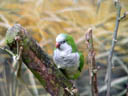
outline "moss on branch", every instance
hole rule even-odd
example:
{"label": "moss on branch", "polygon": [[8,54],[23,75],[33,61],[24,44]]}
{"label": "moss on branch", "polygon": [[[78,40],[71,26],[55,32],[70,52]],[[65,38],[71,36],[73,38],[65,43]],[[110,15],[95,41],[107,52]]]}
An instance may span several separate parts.
{"label": "moss on branch", "polygon": [[[23,47],[22,53],[22,57],[21,55],[23,61],[27,66],[33,73],[44,87],[47,91],[48,92],[53,96],[71,96],[71,92],[68,91],[64,88],[68,88],[70,91],[72,87],[72,83],[63,75],[59,69],[57,69],[57,68],[53,62],[49,57],[45,51],[43,51],[36,41],[31,37],[30,36],[23,27],[18,24],[15,24],[14,26],[8,29],[6,36],[6,42],[7,44],[14,53],[16,53],[17,47],[17,42],[20,47]],[[77,96],[78,93],[74,93],[73,96]]]}

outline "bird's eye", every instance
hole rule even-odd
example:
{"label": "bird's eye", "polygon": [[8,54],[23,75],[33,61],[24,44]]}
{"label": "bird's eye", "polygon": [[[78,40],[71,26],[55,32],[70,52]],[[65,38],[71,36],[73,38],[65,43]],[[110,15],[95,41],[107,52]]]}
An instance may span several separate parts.
{"label": "bird's eye", "polygon": [[60,43],[62,44],[66,42],[66,41],[65,40]]}
{"label": "bird's eye", "polygon": [[66,41],[65,40],[61,43],[65,43]]}

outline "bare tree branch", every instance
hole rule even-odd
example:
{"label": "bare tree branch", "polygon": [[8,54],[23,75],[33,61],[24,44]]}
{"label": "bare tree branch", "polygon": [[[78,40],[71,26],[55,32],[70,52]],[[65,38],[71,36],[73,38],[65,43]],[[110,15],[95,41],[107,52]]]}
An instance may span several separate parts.
{"label": "bare tree branch", "polygon": [[128,85],[127,83],[127,87],[126,91],[127,89],[126,96],[128,96]]}
{"label": "bare tree branch", "polygon": [[110,96],[111,85],[111,81],[112,69],[112,59],[114,51],[114,48],[116,44],[117,40],[117,34],[119,26],[120,20],[121,20],[125,17],[126,17],[127,12],[126,14],[125,12],[125,15],[121,17],[120,16],[121,10],[121,6],[119,0],[115,0],[115,6],[117,10],[116,24],[115,27],[113,35],[112,46],[110,50],[110,52],[108,58],[108,66],[105,80],[107,83],[107,92],[106,96]]}
{"label": "bare tree branch", "polygon": [[88,48],[89,54],[88,52],[88,57],[89,71],[90,78],[91,88],[91,92],[92,96],[98,96],[97,80],[97,69],[95,59],[95,54],[93,44],[92,29],[89,29],[86,34],[85,37],[85,38]]}

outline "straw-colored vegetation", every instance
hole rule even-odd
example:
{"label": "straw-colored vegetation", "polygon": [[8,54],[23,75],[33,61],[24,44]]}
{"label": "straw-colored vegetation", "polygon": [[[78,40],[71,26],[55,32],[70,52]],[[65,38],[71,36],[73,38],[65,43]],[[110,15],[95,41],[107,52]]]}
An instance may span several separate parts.
{"label": "straw-colored vegetation", "polygon": [[[0,46],[5,46],[4,38],[7,30],[9,27],[17,23],[18,23],[25,27],[30,34],[31,35],[37,40],[42,48],[44,48],[47,53],[48,53],[51,57],[53,52],[55,44],[55,40],[56,36],[60,33],[66,33],[72,35],[75,40],[79,50],[83,52],[85,57],[85,63],[88,61],[86,61],[87,55],[87,48],[85,42],[85,32],[86,32],[88,28],[92,27],[93,31],[94,45],[96,52],[96,62],[100,63],[102,65],[106,65],[107,63],[107,58],[108,52],[111,47],[111,42],[115,25],[116,13],[116,11],[113,0],[0,0]],[[35,82],[32,75],[28,75],[29,71],[26,67],[21,68],[26,70],[22,70],[21,78],[17,79],[14,75],[8,73],[5,69],[6,69],[4,65],[3,64],[6,60],[3,59],[7,57],[7,56],[0,55],[2,57],[0,65],[0,79],[0,93],[3,92],[4,96],[14,96],[13,94],[17,94],[16,96],[30,96],[33,94],[40,94],[40,96],[43,96],[43,93],[47,94],[45,93],[47,92],[42,91],[42,86],[36,81],[36,85],[35,87]],[[120,75],[124,77],[128,75],[128,58],[127,60],[128,52],[128,16],[125,17],[120,23],[118,34],[117,44],[115,48],[115,55],[113,59],[114,64],[115,62],[115,72],[120,72],[120,68],[123,68],[122,69],[126,75]],[[128,11],[128,4],[127,0],[120,0],[122,8],[121,14],[123,15],[124,12]],[[81,87],[80,93],[81,91],[82,96],[86,96],[83,94],[88,94],[87,89],[88,91],[88,87],[84,86],[82,86],[85,91],[83,91]],[[87,72],[88,64],[84,64],[86,65],[83,71],[83,74],[81,78],[87,78],[84,74],[85,69]],[[103,76],[105,75],[105,73],[101,71],[97,72]],[[13,73],[14,73],[13,67],[9,70]],[[6,79],[8,75],[8,77],[8,84]],[[115,79],[119,79],[121,77],[117,76],[119,77]],[[124,90],[119,92],[119,93],[124,91],[126,90]],[[8,94],[12,94],[13,95],[6,95]],[[102,77],[101,81],[102,80],[104,82]],[[117,68],[116,66],[117,64],[118,66]],[[105,84],[101,84],[99,85],[103,85]],[[23,87],[19,87],[19,85],[21,86]],[[115,87],[119,87],[118,85]],[[16,86],[15,88],[12,86]],[[13,91],[12,89],[11,87],[13,87]],[[23,77],[26,76],[27,78]],[[87,83],[88,81],[84,82]],[[9,75],[13,76],[11,77]],[[11,79],[13,77],[12,81]],[[79,84],[79,79],[78,82]],[[9,83],[12,82],[14,83]]]}

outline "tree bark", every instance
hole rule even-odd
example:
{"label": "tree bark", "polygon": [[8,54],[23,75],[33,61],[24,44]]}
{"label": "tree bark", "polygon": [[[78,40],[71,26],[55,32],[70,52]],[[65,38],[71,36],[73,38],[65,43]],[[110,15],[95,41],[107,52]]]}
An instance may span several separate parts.
{"label": "tree bark", "polygon": [[22,52],[21,57],[23,61],[32,72],[35,76],[49,93],[51,94],[51,96],[76,96],[79,94],[77,93],[73,93],[69,91],[65,90],[68,88],[70,91],[72,87],[72,84],[61,72],[55,65],[52,60],[53,59],[50,59],[46,52],[42,49],[41,48],[35,40],[31,37],[30,36],[23,27],[18,24],[15,24],[13,27],[9,28],[6,34],[6,41],[7,45],[11,48],[9,49],[15,53],[17,52],[18,45],[21,49],[22,47]]}

